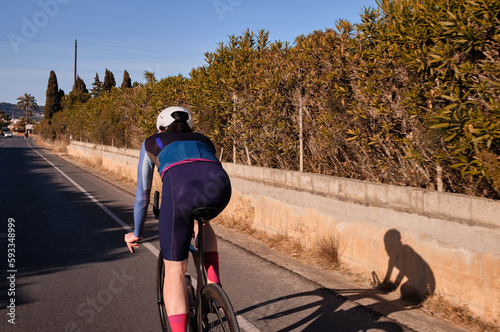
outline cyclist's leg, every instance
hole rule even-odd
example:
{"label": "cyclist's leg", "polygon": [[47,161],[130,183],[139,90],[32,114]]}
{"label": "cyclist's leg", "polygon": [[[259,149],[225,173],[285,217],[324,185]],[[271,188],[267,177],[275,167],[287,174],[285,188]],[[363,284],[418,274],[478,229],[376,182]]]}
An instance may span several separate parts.
{"label": "cyclist's leg", "polygon": [[186,331],[188,315],[188,302],[185,284],[185,276],[187,269],[188,259],[179,262],[164,260],[165,272],[164,285],[169,285],[163,289],[164,301],[170,325],[172,332],[182,331]]}
{"label": "cyclist's leg", "polygon": [[218,252],[214,251],[210,252],[205,252],[204,255],[204,266],[207,272],[207,279],[208,283],[213,283],[217,284],[222,287],[219,276],[220,276],[219,271],[219,257]]}
{"label": "cyclist's leg", "polygon": [[164,259],[165,273],[163,294],[165,307],[172,332],[185,331],[187,322],[188,308],[188,302],[185,284],[185,278],[188,262],[189,245],[192,234],[193,223],[185,220],[177,200],[178,193],[172,180],[175,176],[169,176],[168,171],[163,180],[163,186],[162,199],[159,217],[159,228],[161,252]]}
{"label": "cyclist's leg", "polygon": [[[206,222],[204,225],[203,235],[204,233],[204,266],[207,272],[208,283],[215,283],[222,287],[219,276],[219,258],[218,253],[217,238],[215,233],[209,222]],[[195,234],[195,238],[197,238],[197,234],[198,228],[197,221],[195,221],[195,227],[194,225]]]}
{"label": "cyclist's leg", "polygon": [[[223,211],[229,202],[231,195],[231,187],[230,180],[227,174],[220,165],[212,163],[203,163],[198,166],[205,172],[199,172],[205,174],[205,178],[201,181],[199,190],[204,194],[205,202],[206,206],[210,206],[217,207],[220,212]],[[204,226],[204,264],[207,271],[208,283],[215,283],[221,286],[219,270],[219,259],[217,245],[217,238],[215,232],[208,221]]]}
{"label": "cyclist's leg", "polygon": [[[222,211],[228,203],[231,195],[231,187],[229,177],[219,164],[208,162],[196,162],[176,166],[166,172],[163,179],[163,190],[162,203],[160,211],[160,239],[163,255],[167,260],[181,261],[188,257],[189,244],[193,229],[192,219],[187,219],[193,209],[202,206],[213,206]],[[204,257],[210,272],[209,280],[219,284],[217,244],[216,236],[211,226],[208,223],[205,227],[205,252],[209,253]]]}

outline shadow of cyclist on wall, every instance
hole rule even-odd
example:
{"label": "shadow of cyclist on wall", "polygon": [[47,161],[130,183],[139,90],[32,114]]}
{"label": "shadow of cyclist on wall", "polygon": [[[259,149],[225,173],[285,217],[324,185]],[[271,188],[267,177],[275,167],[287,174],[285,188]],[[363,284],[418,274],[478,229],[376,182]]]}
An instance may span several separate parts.
{"label": "shadow of cyclist on wall", "polygon": [[[385,291],[393,291],[400,287],[401,298],[418,305],[425,301],[428,297],[433,295],[435,290],[436,285],[434,275],[431,269],[424,259],[419,255],[409,246],[402,243],[400,232],[392,228],[385,234],[384,239],[385,249],[389,256],[388,268],[383,281],[374,280],[378,289]],[[391,279],[395,268],[399,271],[393,282]],[[405,282],[402,281],[406,278]],[[374,272],[375,280],[376,276]]]}
{"label": "shadow of cyclist on wall", "polygon": [[[389,332],[400,332],[411,330],[397,322],[399,316],[393,314],[412,310],[419,307],[425,299],[433,294],[436,285],[433,273],[424,259],[409,246],[402,243],[400,232],[392,228],[384,236],[385,247],[389,257],[387,272],[381,283],[374,271],[375,288],[371,287],[365,288],[356,283],[340,284],[338,289],[330,288],[320,288],[290,293],[275,297],[270,296],[261,302],[239,310],[238,314],[249,314],[251,323],[261,330],[286,332],[297,331],[323,331],[334,332],[338,331],[347,332],[375,330]],[[401,289],[402,297],[394,293],[387,294],[397,289]],[[353,288],[345,287],[350,284]]]}

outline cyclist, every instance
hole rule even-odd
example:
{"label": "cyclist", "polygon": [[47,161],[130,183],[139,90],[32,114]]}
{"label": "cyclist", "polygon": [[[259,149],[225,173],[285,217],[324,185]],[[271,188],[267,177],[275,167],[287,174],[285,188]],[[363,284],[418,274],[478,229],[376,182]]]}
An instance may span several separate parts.
{"label": "cyclist", "polygon": [[[193,231],[194,222],[189,213],[195,208],[209,206],[217,207],[221,211],[227,206],[231,195],[231,187],[229,178],[215,154],[215,147],[208,137],[192,131],[193,121],[189,110],[174,105],[163,110],[157,118],[158,133],[147,138],[142,144],[140,153],[137,177],[137,186],[134,207],[134,231],[125,235],[125,240],[131,253],[140,245],[136,242],[141,239],[149,203],[153,172],[156,164],[163,181],[159,220],[160,245],[165,265],[165,280],[164,297],[167,314],[173,332],[187,330],[188,304],[184,278],[187,270],[189,247]],[[206,252],[204,260],[209,282],[219,283],[219,264],[216,235],[208,222],[205,227],[204,237]]]}
{"label": "cyclist", "polygon": [[29,136],[28,131],[25,131],[24,137],[25,135],[25,140],[28,140],[28,134]]}

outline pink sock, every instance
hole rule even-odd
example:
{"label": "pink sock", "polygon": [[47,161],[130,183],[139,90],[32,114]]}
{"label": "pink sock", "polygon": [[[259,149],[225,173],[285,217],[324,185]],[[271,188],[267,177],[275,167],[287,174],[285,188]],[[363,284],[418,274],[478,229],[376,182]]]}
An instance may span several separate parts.
{"label": "pink sock", "polygon": [[187,331],[187,327],[188,313],[184,313],[186,314],[180,314],[176,315],[168,316],[168,318],[172,332],[185,332]]}
{"label": "pink sock", "polygon": [[222,287],[219,277],[219,257],[217,252],[208,252],[204,254],[204,264],[205,268],[207,271],[207,277],[210,282],[215,283]]}

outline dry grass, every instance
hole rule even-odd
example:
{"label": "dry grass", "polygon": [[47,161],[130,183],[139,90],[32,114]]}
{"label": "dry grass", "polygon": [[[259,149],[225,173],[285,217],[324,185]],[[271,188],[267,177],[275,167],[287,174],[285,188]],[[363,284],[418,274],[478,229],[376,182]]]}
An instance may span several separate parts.
{"label": "dry grass", "polygon": [[423,303],[422,310],[430,315],[449,322],[454,325],[465,328],[471,331],[480,332],[500,331],[499,327],[482,320],[475,315],[468,309],[462,306],[452,303],[446,299],[435,293],[433,296],[429,298]]}
{"label": "dry grass", "polygon": [[271,235],[265,232],[255,229],[247,220],[236,220],[232,218],[220,217],[214,222],[224,227],[229,228],[246,235],[265,244],[269,247],[281,253],[289,256],[307,264],[321,267],[327,269],[340,269],[340,253],[338,236],[334,237],[324,237],[317,240],[314,247],[306,247],[296,240],[290,237],[281,234]]}
{"label": "dry grass", "polygon": [[33,138],[38,145],[44,148],[52,151],[56,153],[67,153],[67,150],[68,142],[64,141],[56,141],[44,140],[39,136],[33,136]]}
{"label": "dry grass", "polygon": [[333,269],[337,269],[340,265],[340,239],[339,235],[325,235],[317,239],[315,247],[318,255],[317,256],[322,265],[326,264],[327,268]]}

